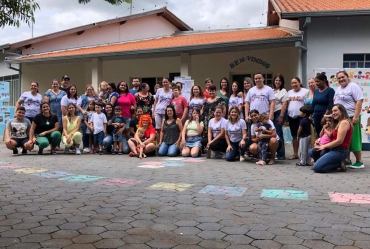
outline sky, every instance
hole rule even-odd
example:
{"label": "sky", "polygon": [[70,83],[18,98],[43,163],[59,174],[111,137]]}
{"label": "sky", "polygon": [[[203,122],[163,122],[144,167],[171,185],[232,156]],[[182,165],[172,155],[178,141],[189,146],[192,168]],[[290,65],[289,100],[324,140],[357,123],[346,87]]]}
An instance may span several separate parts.
{"label": "sky", "polygon": [[[268,0],[166,0],[133,0],[133,8],[132,13],[135,14],[160,8],[166,6],[170,11],[195,30],[224,29],[247,28],[266,26],[266,17]],[[78,3],[78,0],[35,0],[40,4],[40,9],[35,12],[35,22],[33,30],[33,37],[39,36],[83,25],[129,15],[130,11],[129,9],[130,5],[125,3],[118,6],[111,5],[103,0],[91,0],[91,2],[85,5]],[[27,24],[22,23],[20,27],[5,27],[0,30],[0,45],[30,39],[32,36],[32,30]]]}

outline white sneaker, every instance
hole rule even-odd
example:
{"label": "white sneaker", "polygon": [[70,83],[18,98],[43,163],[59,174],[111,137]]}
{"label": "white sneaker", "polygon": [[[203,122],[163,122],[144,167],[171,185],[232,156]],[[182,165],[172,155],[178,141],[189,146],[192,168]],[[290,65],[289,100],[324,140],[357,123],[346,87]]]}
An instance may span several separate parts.
{"label": "white sneaker", "polygon": [[83,151],[85,153],[89,153],[90,152],[90,148],[84,148]]}
{"label": "white sneaker", "polygon": [[240,156],[240,162],[245,162],[246,159],[242,156]]}
{"label": "white sneaker", "polygon": [[76,148],[75,154],[77,155],[81,155],[81,152],[79,148]]}

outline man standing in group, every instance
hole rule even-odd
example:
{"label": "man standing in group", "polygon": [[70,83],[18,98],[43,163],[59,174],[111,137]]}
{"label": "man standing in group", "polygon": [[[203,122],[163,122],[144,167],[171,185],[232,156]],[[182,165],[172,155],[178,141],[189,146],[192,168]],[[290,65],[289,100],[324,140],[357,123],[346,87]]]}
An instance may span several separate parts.
{"label": "man standing in group", "polygon": [[59,89],[63,91],[67,92],[67,90],[69,83],[70,79],[69,76],[65,75],[62,78],[61,83]]}
{"label": "man standing in group", "polygon": [[135,94],[139,91],[140,85],[140,79],[136,77],[134,78],[133,78],[132,82],[133,88],[128,90],[130,91],[129,92],[133,95],[135,96]]}

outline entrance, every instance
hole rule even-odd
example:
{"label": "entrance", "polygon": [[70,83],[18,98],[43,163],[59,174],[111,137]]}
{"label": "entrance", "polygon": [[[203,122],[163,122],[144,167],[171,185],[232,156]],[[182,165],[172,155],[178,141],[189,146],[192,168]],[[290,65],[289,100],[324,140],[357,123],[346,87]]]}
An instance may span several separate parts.
{"label": "entrance", "polygon": [[[243,79],[246,77],[250,77],[253,81],[253,75],[255,74],[234,74],[236,75],[232,75],[232,80],[235,81],[236,81],[243,85]],[[262,73],[263,76],[265,80],[264,83],[269,86],[272,87],[273,75],[272,73]]]}
{"label": "entrance", "polygon": [[157,81],[156,77],[152,77],[150,78],[141,78],[141,82],[143,83],[147,83],[149,85],[150,89],[150,93],[154,94],[154,88],[157,83]]}

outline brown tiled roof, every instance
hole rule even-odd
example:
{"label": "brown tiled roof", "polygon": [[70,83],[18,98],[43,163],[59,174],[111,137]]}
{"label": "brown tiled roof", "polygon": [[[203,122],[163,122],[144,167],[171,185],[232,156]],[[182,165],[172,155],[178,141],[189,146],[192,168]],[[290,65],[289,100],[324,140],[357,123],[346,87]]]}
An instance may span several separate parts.
{"label": "brown tiled roof", "polygon": [[230,31],[199,33],[193,33],[176,35],[154,39],[106,45],[84,48],[80,48],[55,52],[31,55],[15,58],[12,60],[24,60],[42,58],[78,56],[88,55],[116,53],[122,53],[136,51],[145,51],[187,47],[206,45],[230,43],[236,42],[265,40],[288,37],[293,37],[292,33],[276,27],[271,28],[238,30]]}
{"label": "brown tiled roof", "polygon": [[370,9],[370,0],[270,0],[277,4],[281,12],[281,13],[288,12],[308,12],[329,11],[338,11],[359,10],[363,10]]}

